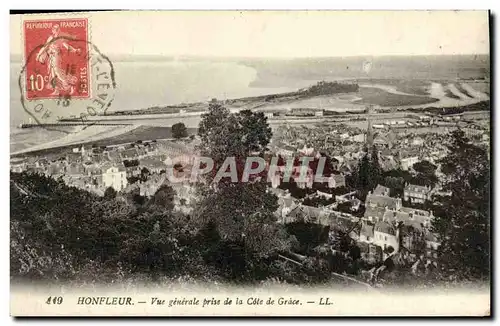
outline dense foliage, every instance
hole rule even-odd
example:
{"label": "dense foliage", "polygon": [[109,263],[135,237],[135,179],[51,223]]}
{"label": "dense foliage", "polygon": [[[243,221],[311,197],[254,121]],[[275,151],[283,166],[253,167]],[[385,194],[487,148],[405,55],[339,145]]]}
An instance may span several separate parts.
{"label": "dense foliage", "polygon": [[312,96],[325,95],[340,93],[357,92],[359,88],[358,84],[331,82],[321,81],[316,84],[311,86],[305,90],[305,93]]}
{"label": "dense foliage", "polygon": [[451,141],[448,145],[449,153],[442,161],[442,171],[446,176],[446,183],[443,190],[451,192],[451,196],[441,196],[436,198],[439,214],[433,225],[434,229],[439,235],[442,242],[439,259],[443,269],[443,273],[451,278],[459,280],[467,280],[488,279],[490,271],[490,181],[490,164],[487,151],[469,142],[462,131],[457,130],[452,133]]}
{"label": "dense foliage", "polygon": [[188,136],[188,132],[186,127],[184,123],[180,122],[179,123],[173,124],[172,127],[172,136],[177,139],[184,138]]}

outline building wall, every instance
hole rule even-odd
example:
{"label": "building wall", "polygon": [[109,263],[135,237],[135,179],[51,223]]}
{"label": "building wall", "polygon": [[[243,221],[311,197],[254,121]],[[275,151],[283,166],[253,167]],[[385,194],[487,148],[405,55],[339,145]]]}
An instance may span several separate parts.
{"label": "building wall", "polygon": [[127,186],[126,171],[119,171],[119,169],[115,167],[111,168],[109,168],[104,174],[103,172],[102,178],[103,184],[105,188],[111,187],[115,189],[116,191],[120,191],[122,190]]}
{"label": "building wall", "polygon": [[414,192],[404,190],[404,200],[406,201],[410,201],[413,203],[424,203],[427,199],[428,198],[427,194],[419,192]]}
{"label": "building wall", "polygon": [[359,239],[360,242],[371,243],[375,240],[374,239],[373,237],[370,237],[364,234],[360,234]]}
{"label": "building wall", "polygon": [[407,170],[411,167],[416,163],[419,161],[418,157],[408,157],[410,158],[401,159],[401,166],[402,170]]}
{"label": "building wall", "polygon": [[374,234],[374,238],[373,243],[383,248],[383,249],[387,246],[392,246],[395,250],[395,252],[399,251],[399,243],[396,236],[376,231],[375,230]]}

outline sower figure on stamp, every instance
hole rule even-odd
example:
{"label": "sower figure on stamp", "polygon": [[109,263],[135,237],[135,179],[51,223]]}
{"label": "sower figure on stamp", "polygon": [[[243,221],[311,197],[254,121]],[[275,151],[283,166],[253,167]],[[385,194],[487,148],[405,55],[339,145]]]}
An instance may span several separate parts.
{"label": "sower figure on stamp", "polygon": [[76,53],[77,55],[81,53],[81,49],[72,47],[65,39],[61,38],[60,28],[58,24],[52,27],[52,34],[47,39],[44,45],[37,54],[36,60],[43,64],[47,63],[49,84],[48,82],[46,88],[53,89],[53,93],[50,95],[58,95],[62,92],[71,95],[74,91],[74,87],[77,82],[77,77],[70,73],[72,71],[65,71],[62,65],[61,55],[63,50],[72,53]]}

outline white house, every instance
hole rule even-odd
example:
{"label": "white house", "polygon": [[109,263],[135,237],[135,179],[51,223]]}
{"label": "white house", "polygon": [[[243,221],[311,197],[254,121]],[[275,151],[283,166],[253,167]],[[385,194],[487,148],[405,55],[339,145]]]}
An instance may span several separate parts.
{"label": "white house", "polygon": [[406,184],[404,190],[404,199],[405,201],[409,201],[413,203],[423,203],[428,200],[430,199],[431,193],[431,188],[428,186],[422,186],[418,185]]}
{"label": "white house", "polygon": [[411,167],[416,163],[420,161],[419,160],[418,156],[412,156],[414,157],[409,157],[401,159],[401,169],[403,170],[407,170]]}
{"label": "white house", "polygon": [[385,249],[390,246],[394,249],[394,253],[399,251],[399,229],[389,223],[385,221],[380,221],[375,224],[374,230],[374,234],[373,243]]}
{"label": "white house", "polygon": [[126,187],[127,185],[126,171],[124,167],[118,167],[112,166],[114,167],[107,168],[102,174],[102,181],[105,188],[111,187],[115,189],[116,191],[120,191]]}

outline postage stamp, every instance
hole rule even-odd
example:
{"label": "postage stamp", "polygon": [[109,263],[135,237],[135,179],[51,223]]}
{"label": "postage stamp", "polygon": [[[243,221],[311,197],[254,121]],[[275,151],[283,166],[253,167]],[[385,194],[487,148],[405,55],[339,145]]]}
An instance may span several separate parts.
{"label": "postage stamp", "polygon": [[88,18],[62,18],[60,19],[49,19],[27,20],[22,23],[24,62],[19,78],[19,86],[21,94],[21,103],[24,109],[36,124],[48,128],[60,127],[61,123],[67,124],[95,124],[101,115],[105,115],[113,100],[116,86],[114,70],[111,60],[99,50],[97,46],[90,41],[89,22]]}
{"label": "postage stamp", "polygon": [[85,17],[80,19],[24,21],[24,50],[25,58],[31,59],[26,64],[25,85],[26,99],[57,99],[63,96],[70,96],[74,98],[90,98],[89,82],[90,82],[88,55],[88,21]]}

